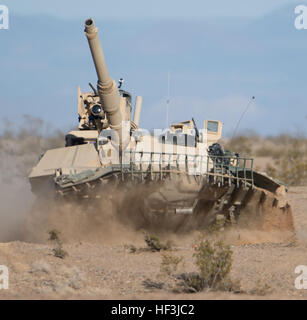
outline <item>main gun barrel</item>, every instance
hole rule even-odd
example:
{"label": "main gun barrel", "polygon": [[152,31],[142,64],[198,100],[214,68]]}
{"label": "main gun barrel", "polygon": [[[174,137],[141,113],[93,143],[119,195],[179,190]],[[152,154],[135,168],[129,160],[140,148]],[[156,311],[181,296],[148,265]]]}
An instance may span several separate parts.
{"label": "main gun barrel", "polygon": [[120,109],[120,97],[119,92],[117,86],[115,82],[110,76],[107,69],[105,60],[103,52],[98,35],[98,29],[95,25],[94,20],[90,18],[85,21],[85,34],[88,40],[89,45],[96,70],[98,81],[97,87],[100,100],[105,112],[111,129],[115,130],[118,134],[120,147],[122,146],[122,115]]}

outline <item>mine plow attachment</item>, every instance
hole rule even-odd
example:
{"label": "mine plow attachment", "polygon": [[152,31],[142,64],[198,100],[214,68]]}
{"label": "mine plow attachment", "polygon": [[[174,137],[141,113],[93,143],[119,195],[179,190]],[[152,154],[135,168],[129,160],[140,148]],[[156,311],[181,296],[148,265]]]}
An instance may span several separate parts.
{"label": "mine plow attachment", "polygon": [[[203,222],[205,226],[215,224],[218,226],[223,227],[230,224],[249,229],[268,231],[278,230],[283,231],[294,231],[293,219],[291,207],[285,200],[285,194],[281,195],[279,190],[285,190],[281,185],[275,193],[254,186],[244,187],[243,185],[230,187],[222,190],[218,187],[214,185],[206,185],[201,191],[199,195],[199,214],[204,216]],[[207,211],[202,208],[212,208]],[[208,204],[212,202],[211,206]]]}
{"label": "mine plow attachment", "polygon": [[[266,231],[294,231],[292,212],[291,208],[287,202],[278,195],[257,187],[245,187],[241,184],[238,188],[236,185],[220,187],[216,185],[207,184],[202,188],[200,192],[190,193],[185,193],[178,187],[175,181],[173,186],[162,184],[160,186],[147,184],[137,190],[135,195],[130,194],[123,199],[124,206],[118,211],[123,212],[127,211],[127,203],[130,211],[138,215],[134,217],[141,228],[151,228],[154,230],[169,230],[181,232],[193,230],[203,230],[212,226],[221,229],[228,226],[237,226],[241,228]],[[127,214],[128,220],[130,221],[131,215]]]}

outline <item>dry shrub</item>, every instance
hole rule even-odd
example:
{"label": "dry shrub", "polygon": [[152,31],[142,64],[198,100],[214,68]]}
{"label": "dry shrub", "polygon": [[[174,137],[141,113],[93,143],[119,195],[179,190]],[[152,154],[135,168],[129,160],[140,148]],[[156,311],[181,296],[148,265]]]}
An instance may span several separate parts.
{"label": "dry shrub", "polygon": [[21,127],[8,121],[4,121],[4,128],[3,132],[0,136],[0,153],[3,158],[3,161],[7,161],[9,163],[13,162],[16,168],[14,173],[23,178],[27,176],[31,167],[36,163],[39,156],[48,149],[65,146],[64,133],[58,130],[52,130],[42,119],[25,115],[23,117],[23,123]]}
{"label": "dry shrub", "polygon": [[173,275],[178,269],[178,265],[183,261],[183,257],[180,257],[168,254],[163,254],[162,256],[162,260],[160,268],[161,273],[168,275]]}
{"label": "dry shrub", "polygon": [[214,242],[201,240],[198,246],[196,246],[194,256],[196,265],[198,269],[197,273],[194,272],[190,273],[181,274],[179,278],[182,280],[181,286],[182,284],[184,292],[198,292],[205,289],[210,290],[216,290],[234,292],[241,292],[239,281],[234,282],[230,277],[230,273],[232,266],[232,251],[229,245],[225,245],[222,241]]}
{"label": "dry shrub", "polygon": [[52,250],[55,257],[57,257],[63,259],[68,255],[67,251],[66,251],[61,247],[63,246],[58,246],[54,248],[52,249],[54,250]]}
{"label": "dry shrub", "polygon": [[305,185],[307,182],[307,139],[305,135],[301,134],[282,134],[274,136],[262,137],[262,138],[254,134],[247,134],[236,136],[224,144],[224,148],[233,152],[238,153],[242,156],[270,157],[273,159],[271,164],[267,165],[265,170],[268,175],[281,181],[289,185]]}
{"label": "dry shrub", "polygon": [[58,230],[54,229],[52,231],[51,229],[48,233],[49,235],[49,239],[47,240],[52,241],[53,241],[57,243],[61,243],[60,236],[60,232]]}
{"label": "dry shrub", "polygon": [[272,288],[266,283],[264,282],[260,279],[258,279],[255,284],[255,287],[249,291],[249,294],[261,296],[267,295],[268,293],[272,292]]}
{"label": "dry shrub", "polygon": [[160,282],[152,281],[151,279],[147,279],[142,282],[143,286],[147,289],[163,289],[164,285],[164,283]]}
{"label": "dry shrub", "polygon": [[131,253],[137,253],[139,250],[136,246],[131,244],[132,245],[124,245],[125,250],[126,249]]}
{"label": "dry shrub", "polygon": [[271,145],[262,145],[260,148],[256,149],[255,154],[256,156],[261,157],[271,157],[275,159],[280,157],[281,156],[283,152],[283,148],[281,147],[274,147]]}
{"label": "dry shrub", "polygon": [[55,246],[52,250],[54,256],[59,258],[64,259],[68,254],[63,248],[62,240],[60,238],[60,233],[58,230],[54,229],[48,232],[49,236],[49,239],[47,239],[55,244]]}
{"label": "dry shrub", "polygon": [[146,243],[149,249],[153,252],[164,250],[168,250],[171,249],[172,243],[171,245],[171,241],[167,241],[166,243],[162,243],[159,238],[158,236],[145,233],[144,236],[144,240]]}
{"label": "dry shrub", "polygon": [[172,243],[169,239],[166,243],[161,242],[160,238],[156,235],[149,234],[145,232],[144,233],[144,240],[147,246],[145,247],[141,247],[139,248],[132,244],[126,245],[124,245],[124,248],[128,250],[130,253],[134,253],[149,252],[147,251],[154,252],[158,252],[162,251],[171,250],[172,248]]}
{"label": "dry shrub", "polygon": [[195,249],[194,257],[196,258],[196,264],[199,269],[201,277],[203,278],[207,286],[212,287],[226,277],[229,273],[231,269],[232,263],[232,252],[229,246],[224,244],[220,241],[211,244],[209,240],[201,241],[199,245]]}
{"label": "dry shrub", "polygon": [[[295,137],[291,136],[287,137],[283,136],[280,139],[280,143],[285,143],[279,155],[275,154],[274,161],[273,165],[267,165],[266,171],[268,175],[278,179],[289,185],[303,185],[307,183],[307,139],[302,137]],[[279,141],[278,139],[276,143]]]}
{"label": "dry shrub", "polygon": [[232,138],[227,142],[224,145],[224,149],[235,153],[239,153],[241,157],[242,156],[251,156],[253,152],[253,143],[259,139],[257,135],[253,134],[250,134],[246,135],[239,135]]}

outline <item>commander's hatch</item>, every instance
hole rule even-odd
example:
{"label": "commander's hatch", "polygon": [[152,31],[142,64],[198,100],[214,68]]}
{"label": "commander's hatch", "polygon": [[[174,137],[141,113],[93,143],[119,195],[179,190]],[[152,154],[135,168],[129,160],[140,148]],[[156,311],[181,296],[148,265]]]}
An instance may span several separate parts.
{"label": "commander's hatch", "polygon": [[205,120],[204,123],[204,128],[207,139],[207,142],[208,146],[216,142],[221,138],[222,134],[222,126],[223,126],[222,122],[214,120]]}

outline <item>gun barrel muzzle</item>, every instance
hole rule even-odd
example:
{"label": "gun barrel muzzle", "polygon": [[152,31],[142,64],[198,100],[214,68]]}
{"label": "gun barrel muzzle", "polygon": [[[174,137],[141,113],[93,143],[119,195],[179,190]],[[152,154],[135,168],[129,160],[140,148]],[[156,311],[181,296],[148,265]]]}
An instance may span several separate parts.
{"label": "gun barrel muzzle", "polygon": [[112,81],[108,73],[105,60],[100,41],[98,35],[98,29],[95,25],[94,20],[91,18],[85,21],[85,33],[88,40],[92,56],[95,66],[98,78],[98,80],[104,83],[107,82]]}

